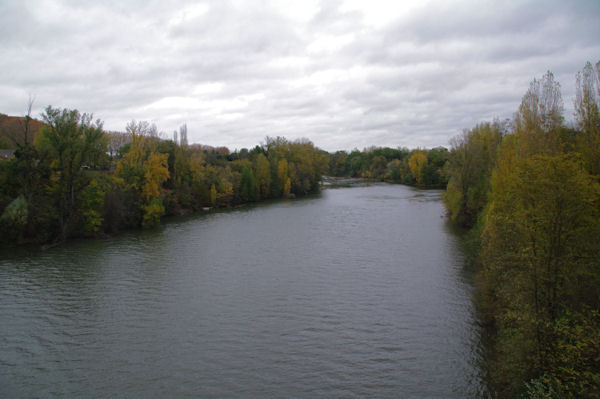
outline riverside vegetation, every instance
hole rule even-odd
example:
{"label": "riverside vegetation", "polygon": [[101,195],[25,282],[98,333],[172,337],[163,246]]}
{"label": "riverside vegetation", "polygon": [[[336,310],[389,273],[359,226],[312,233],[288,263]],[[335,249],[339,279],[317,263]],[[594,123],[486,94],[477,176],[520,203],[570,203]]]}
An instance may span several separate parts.
{"label": "riverside vegetation", "polygon": [[184,124],[171,140],[162,139],[155,126],[145,122],[129,122],[126,134],[104,132],[101,121],[93,121],[90,115],[73,110],[48,107],[43,115],[44,124],[30,142],[29,115],[22,120],[22,137],[16,141],[17,148],[12,159],[0,163],[0,205],[3,209],[1,231],[3,240],[15,242],[59,242],[72,237],[111,234],[127,228],[150,227],[159,224],[162,216],[194,211],[207,207],[227,207],[263,199],[303,195],[315,191],[327,166],[327,156],[307,140],[290,142],[283,138],[267,139],[265,146],[233,153],[227,149],[187,144],[187,129]]}
{"label": "riverside vegetation", "polygon": [[576,128],[565,127],[560,86],[551,72],[531,83],[511,124],[481,123],[453,140],[448,163],[449,180],[445,200],[452,220],[471,229],[469,239],[478,267],[478,301],[483,319],[492,335],[492,357],[489,369],[493,388],[500,398],[600,398],[600,116],[599,109],[600,87],[600,62],[594,65],[589,63],[577,75]]}
{"label": "riverside vegetation", "polygon": [[309,140],[289,141],[281,137],[267,139],[263,145],[230,153],[226,147],[215,148],[187,142],[187,128],[184,124],[169,140],[150,123],[132,121],[126,125],[126,133],[105,132],[101,121],[75,110],[47,107],[40,121],[30,118],[31,103],[26,117],[18,118],[0,115],[0,146],[14,148],[14,157],[0,162],[0,237],[3,243],[58,243],[73,237],[100,236],[132,228],[149,228],[159,224],[161,217],[216,207],[228,207],[268,199],[301,196],[318,191],[322,176],[329,174],[395,181],[422,186],[445,186],[446,181],[442,171],[447,159],[447,149],[418,150],[374,148],[348,153],[340,151],[332,155],[315,147]]}

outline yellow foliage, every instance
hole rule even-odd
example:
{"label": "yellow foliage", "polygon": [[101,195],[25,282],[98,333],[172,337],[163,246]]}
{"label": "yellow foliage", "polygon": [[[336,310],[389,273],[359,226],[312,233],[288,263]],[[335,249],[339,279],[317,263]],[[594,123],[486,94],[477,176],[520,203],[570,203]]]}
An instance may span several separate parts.
{"label": "yellow foliage", "polygon": [[144,136],[133,135],[130,149],[117,164],[115,175],[121,177],[129,185],[137,190],[142,186],[142,179],[144,170],[143,168],[145,151],[144,150]]}
{"label": "yellow foliage", "polygon": [[271,186],[271,176],[270,165],[268,159],[261,153],[256,157],[255,175],[258,185],[261,198],[267,198],[269,194],[270,184]]}
{"label": "yellow foliage", "polygon": [[229,184],[225,184],[221,192],[217,193],[216,203],[220,206],[230,206],[233,199],[234,191],[233,193],[233,188],[234,187]]}
{"label": "yellow foliage", "polygon": [[144,184],[142,188],[142,196],[147,201],[160,195],[160,186],[169,178],[168,161],[168,155],[166,154],[155,153],[150,155],[148,159],[144,164],[144,168],[145,172],[144,177]]}
{"label": "yellow foliage", "polygon": [[283,188],[283,197],[286,198],[290,196],[291,188],[291,179],[289,178],[288,177],[285,181]]}
{"label": "yellow foliage", "polygon": [[418,184],[421,185],[423,180],[423,175],[422,173],[423,169],[427,164],[427,156],[425,152],[421,150],[418,150],[413,152],[413,153],[409,159],[409,167]]}
{"label": "yellow foliage", "polygon": [[[277,169],[278,173],[277,174],[278,178],[282,185],[282,194],[284,197],[288,196],[291,188],[291,181],[288,176],[289,170],[288,163],[286,159],[281,159],[278,164]],[[289,180],[289,186],[286,194],[286,185]]]}
{"label": "yellow foliage", "polygon": [[143,228],[149,228],[160,224],[160,219],[165,213],[165,209],[160,198],[153,198],[148,204],[143,207],[144,212],[142,224]]}
{"label": "yellow foliage", "polygon": [[217,193],[216,189],[215,184],[212,184],[210,190],[210,201],[213,206],[217,205],[216,204],[217,198]]}

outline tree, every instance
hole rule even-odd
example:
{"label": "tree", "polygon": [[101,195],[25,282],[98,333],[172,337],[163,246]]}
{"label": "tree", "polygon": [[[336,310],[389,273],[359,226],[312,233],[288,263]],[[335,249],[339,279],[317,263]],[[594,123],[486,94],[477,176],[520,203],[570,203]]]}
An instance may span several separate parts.
{"label": "tree", "polygon": [[523,98],[514,122],[515,126],[515,132],[521,142],[519,146],[522,157],[543,152],[555,154],[561,151],[558,131],[562,128],[564,108],[559,83],[555,81],[553,73],[549,71],[539,80],[535,79],[531,82],[530,87]]}
{"label": "tree", "polygon": [[422,172],[424,168],[427,164],[427,156],[424,151],[420,150],[415,150],[408,160],[409,166],[410,169],[417,182],[418,186],[423,184],[423,176]]}
{"label": "tree", "polygon": [[165,212],[161,190],[164,183],[168,180],[170,175],[168,162],[171,148],[167,148],[168,153],[157,152],[161,147],[155,132],[155,126],[151,126],[146,122],[138,122],[132,121],[126,126],[131,138],[130,149],[117,164],[115,175],[123,181],[126,190],[130,191],[135,195],[136,208],[142,210],[143,213],[137,223],[141,223],[143,227],[151,227],[158,223]]}
{"label": "tree", "polygon": [[451,140],[452,147],[449,156],[447,171],[449,178],[447,189],[444,198],[452,220],[466,227],[472,227],[475,223],[479,214],[487,204],[490,187],[490,178],[497,161],[497,152],[503,136],[503,126],[500,122],[488,123],[477,124],[473,129],[463,131],[462,135],[456,137]]}
{"label": "tree", "polygon": [[119,132],[106,132],[107,140],[107,149],[111,160],[118,156],[123,146],[131,142],[131,135]]}
{"label": "tree", "polygon": [[215,206],[216,204],[217,197],[217,193],[216,189],[215,184],[212,184],[210,190],[210,202],[212,206]]}
{"label": "tree", "polygon": [[387,163],[386,158],[380,155],[376,155],[372,160],[369,170],[370,177],[374,179],[383,179],[386,171]]}
{"label": "tree", "polygon": [[330,156],[329,167],[329,173],[333,176],[339,176],[337,177],[346,176],[348,173],[346,166],[348,157],[348,153],[344,151],[338,151]]}
{"label": "tree", "polygon": [[256,173],[255,173],[259,191],[260,198],[268,198],[270,193],[271,179],[271,175],[270,166],[269,162],[267,158],[263,153],[259,153],[256,157],[254,166]]}
{"label": "tree", "polygon": [[93,235],[99,232],[103,223],[104,195],[106,194],[98,183],[94,178],[83,191],[82,196],[82,204],[83,234],[88,235]]}
{"label": "tree", "polygon": [[73,227],[74,219],[77,214],[80,203],[79,193],[84,189],[88,182],[84,176],[84,168],[92,155],[98,151],[103,134],[102,123],[99,119],[92,123],[93,116],[89,114],[81,114],[76,110],[65,109],[61,110],[48,106],[42,116],[48,127],[41,129],[41,147],[48,152],[53,160],[51,165],[53,170],[56,183],[53,188],[57,204],[60,233],[60,238],[65,239],[69,236]]}
{"label": "tree", "polygon": [[142,195],[145,201],[148,202],[160,196],[160,189],[162,185],[169,177],[169,173],[167,161],[168,155],[166,154],[152,153],[144,163],[144,183],[142,189]]}
{"label": "tree", "polygon": [[29,146],[30,142],[31,134],[31,128],[30,130],[32,120],[31,116],[31,112],[35,99],[30,95],[28,100],[27,107],[27,113],[24,118],[24,121],[20,121],[22,133],[22,138],[21,143],[17,142],[17,144],[20,148]]}
{"label": "tree", "polygon": [[387,164],[386,167],[385,178],[394,181],[399,181],[402,179],[403,175],[403,169],[402,171],[403,163],[398,159],[394,159]]}
{"label": "tree", "polygon": [[277,179],[282,185],[282,191],[277,196],[286,198],[289,196],[291,188],[291,181],[289,177],[288,164],[287,160],[284,158],[277,163]]}
{"label": "tree", "polygon": [[146,228],[150,228],[160,224],[160,219],[165,213],[165,209],[162,202],[161,198],[152,198],[149,203],[143,206],[144,213],[142,223],[142,227]]}
{"label": "tree", "polygon": [[[483,259],[485,267],[482,276],[486,289],[485,293],[488,310],[492,310],[498,330],[496,377],[499,383],[509,388],[513,395],[521,389],[520,381],[539,377],[545,374],[564,386],[574,376],[565,372],[567,354],[558,345],[558,338],[562,334],[560,326],[564,319],[600,307],[600,262],[597,257],[600,247],[597,237],[600,233],[600,185],[586,172],[579,158],[570,154],[538,155],[525,159],[514,159],[508,166],[498,170],[492,180],[492,199],[484,231]],[[584,365],[568,364],[575,369]]]}
{"label": "tree", "polygon": [[0,234],[8,236],[19,241],[22,237],[23,233],[28,221],[28,204],[23,196],[19,196],[6,207],[0,217]]}
{"label": "tree", "polygon": [[259,200],[259,190],[256,179],[252,171],[252,169],[245,165],[242,169],[241,181],[240,194],[240,198],[245,202],[253,202]]}
{"label": "tree", "polygon": [[351,177],[359,177],[362,169],[363,169],[363,157],[361,152],[356,149],[355,148],[348,156],[346,160],[346,169]]}
{"label": "tree", "polygon": [[575,114],[578,125],[581,132],[578,138],[577,148],[582,153],[589,171],[595,175],[600,175],[600,60],[594,66],[588,61],[582,71],[577,73],[577,81],[575,107]]}

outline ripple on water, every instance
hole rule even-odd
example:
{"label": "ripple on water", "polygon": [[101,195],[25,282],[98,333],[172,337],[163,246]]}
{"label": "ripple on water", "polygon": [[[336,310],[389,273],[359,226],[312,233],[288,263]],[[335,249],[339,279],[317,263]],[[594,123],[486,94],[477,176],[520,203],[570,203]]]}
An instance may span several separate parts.
{"label": "ripple on water", "polygon": [[470,283],[461,272],[462,258],[455,239],[445,228],[438,191],[421,191],[401,186],[377,185],[327,191],[309,200],[276,202],[223,213],[197,215],[153,231],[133,232],[105,240],[75,242],[40,253],[4,255],[0,260],[0,343],[0,395],[7,397],[283,397],[458,398],[475,396],[482,384],[477,370],[479,331],[473,315]]}

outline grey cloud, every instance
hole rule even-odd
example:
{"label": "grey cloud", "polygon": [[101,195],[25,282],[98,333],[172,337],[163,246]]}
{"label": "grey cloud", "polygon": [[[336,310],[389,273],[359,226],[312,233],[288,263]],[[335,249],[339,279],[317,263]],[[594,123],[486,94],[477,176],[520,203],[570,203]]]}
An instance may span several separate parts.
{"label": "grey cloud", "polygon": [[342,11],[343,1],[321,1],[310,19],[302,21],[265,1],[258,3],[208,0],[201,10],[197,1],[159,2],[131,1],[123,2],[63,1],[5,1],[0,4],[0,40],[4,57],[0,57],[2,112],[22,114],[29,93],[36,95],[38,112],[47,104],[81,109],[103,119],[107,128],[122,130],[129,119],[151,120],[167,133],[187,122],[190,141],[235,148],[252,147],[268,136],[285,135],[291,139],[307,137],[326,150],[361,148],[373,145],[405,146],[410,147],[447,145],[450,138],[484,119],[511,117],[532,78],[552,69],[562,84],[567,113],[573,97],[574,75],[588,60],[595,61],[600,53],[599,2],[568,2],[426,2],[380,26],[371,26],[361,11]]}

